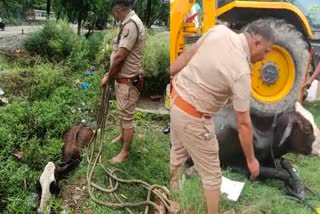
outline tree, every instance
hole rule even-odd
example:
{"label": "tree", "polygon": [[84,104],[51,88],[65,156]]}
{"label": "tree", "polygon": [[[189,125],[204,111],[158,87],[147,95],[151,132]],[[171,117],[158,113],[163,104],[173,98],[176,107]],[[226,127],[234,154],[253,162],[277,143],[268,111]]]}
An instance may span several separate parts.
{"label": "tree", "polygon": [[150,24],[150,15],[152,6],[151,1],[152,0],[147,0],[146,13],[145,22],[148,27]]}
{"label": "tree", "polygon": [[51,7],[51,0],[47,0],[47,4],[46,8],[47,14],[47,19],[51,18],[50,17]]}
{"label": "tree", "polygon": [[11,1],[5,0],[0,0],[0,13],[2,17],[12,22],[23,21],[25,20],[25,12],[29,9],[37,9],[44,10],[46,6],[46,0],[9,0]]}
{"label": "tree", "polygon": [[[52,0],[53,7],[57,18],[67,17],[69,21],[77,21],[78,25],[78,34],[80,34],[81,27],[82,21],[89,21],[93,24],[99,21],[108,21],[108,19],[111,15],[111,0]],[[157,20],[161,19],[167,22],[169,17],[169,4],[162,4],[160,0],[136,0],[132,2],[132,7],[136,12],[144,23],[148,28]]]}
{"label": "tree", "polygon": [[156,20],[161,19],[168,23],[169,17],[169,4],[162,4],[161,0],[135,0],[133,4],[133,8],[147,27],[150,28],[151,26]]}
{"label": "tree", "polygon": [[59,17],[64,14],[68,17],[68,19],[73,21],[76,20],[78,25],[77,32],[79,36],[81,34],[80,33],[82,21],[85,21],[88,17],[88,16],[91,11],[96,11],[98,7],[102,2],[106,2],[106,0],[55,0],[55,6],[60,9],[58,16]]}

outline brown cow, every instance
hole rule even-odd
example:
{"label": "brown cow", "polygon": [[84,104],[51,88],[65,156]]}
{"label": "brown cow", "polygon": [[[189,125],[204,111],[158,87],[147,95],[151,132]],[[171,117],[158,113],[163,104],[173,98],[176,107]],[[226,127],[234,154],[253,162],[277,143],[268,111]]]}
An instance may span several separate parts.
{"label": "brown cow", "polygon": [[90,142],[94,135],[93,130],[81,124],[77,126],[74,126],[63,135],[64,146],[63,147],[63,162],[56,165],[52,162],[50,162],[46,165],[42,174],[39,180],[41,190],[41,197],[40,206],[38,209],[38,213],[43,213],[47,206],[49,200],[52,194],[58,194],[59,190],[57,182],[71,171],[80,163],[81,159],[81,152]]}

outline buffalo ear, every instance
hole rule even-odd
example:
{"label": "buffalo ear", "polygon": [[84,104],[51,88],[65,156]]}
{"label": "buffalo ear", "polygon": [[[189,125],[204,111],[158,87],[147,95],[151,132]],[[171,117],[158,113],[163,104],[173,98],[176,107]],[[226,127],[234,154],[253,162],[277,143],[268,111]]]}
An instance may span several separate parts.
{"label": "buffalo ear", "polygon": [[279,145],[279,147],[283,145],[283,144],[291,134],[296,118],[293,114],[289,114],[288,117],[288,122],[286,127],[281,138]]}

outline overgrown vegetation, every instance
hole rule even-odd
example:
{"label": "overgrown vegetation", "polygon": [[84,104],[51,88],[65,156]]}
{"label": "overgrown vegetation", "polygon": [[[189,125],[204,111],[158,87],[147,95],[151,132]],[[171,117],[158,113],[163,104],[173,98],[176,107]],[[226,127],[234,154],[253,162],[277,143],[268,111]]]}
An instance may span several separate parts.
{"label": "overgrown vegetation", "polygon": [[[28,50],[36,53],[50,61],[56,63],[60,63],[65,66],[72,72],[78,72],[88,69],[93,66],[99,68],[105,73],[109,67],[111,51],[112,51],[112,39],[117,35],[118,29],[109,29],[103,33],[97,33],[88,38],[76,36],[72,29],[66,21],[60,21],[57,23],[53,21],[47,21],[42,28],[32,34],[27,40],[25,45]],[[154,94],[162,94],[165,89],[165,85],[169,83],[169,33],[167,32],[156,34],[151,31],[147,31],[146,40],[146,47],[143,59],[143,73],[146,79],[143,94],[151,95]]]}
{"label": "overgrown vegetation", "polygon": [[[61,160],[61,154],[62,142],[61,138],[62,133],[70,128],[73,124],[78,123],[83,119],[92,121],[88,111],[97,103],[96,98],[99,92],[99,87],[98,83],[101,77],[98,72],[95,77],[85,79],[92,85],[89,89],[81,91],[81,85],[74,82],[74,78],[78,77],[84,80],[80,75],[76,75],[72,78],[68,78],[66,69],[49,64],[43,63],[28,67],[20,67],[16,64],[9,69],[0,72],[1,77],[11,74],[10,78],[11,82],[1,82],[9,96],[11,103],[0,110],[0,158],[2,166],[0,170],[0,190],[2,190],[1,201],[7,203],[6,213],[32,213],[37,205],[33,193],[35,193],[35,186],[43,168],[48,161],[57,162]],[[28,87],[28,89],[18,94],[10,89],[20,90],[20,88]],[[23,156],[20,160],[13,155],[17,152],[23,152]],[[19,95],[18,100],[13,97]],[[25,72],[29,75],[24,77]],[[23,69],[23,73],[18,71]],[[24,82],[29,83],[24,86]]]}
{"label": "overgrown vegetation", "polygon": [[[85,77],[80,72],[68,77],[69,69],[49,63],[37,63],[29,67],[20,67],[20,63],[5,62],[13,65],[10,69],[0,70],[0,78],[11,74],[8,82],[1,84],[10,98],[10,104],[0,109],[0,159],[3,166],[0,170],[0,191],[1,202],[7,204],[6,213],[33,213],[37,207],[36,183],[44,167],[49,160],[58,163],[61,159],[61,150],[63,143],[60,136],[73,125],[84,119],[93,127],[95,119],[100,90],[99,85],[103,72],[97,72],[92,76]],[[168,178],[163,178],[168,175],[169,137],[159,134],[164,126],[168,121],[168,117],[162,118],[153,117],[147,114],[136,113],[136,118],[138,127],[136,136],[134,140],[130,161],[120,166],[124,170],[129,168],[132,176],[151,182],[167,185]],[[112,126],[107,135],[106,142],[119,133],[114,127],[118,124],[116,107],[113,103],[108,124]],[[107,162],[110,153],[116,154],[120,148],[120,144],[107,146],[105,157]],[[17,85],[24,84],[28,89],[18,94],[11,89],[18,90]],[[91,88],[84,90],[78,82],[87,82]],[[24,152],[21,160],[13,155],[17,152]],[[82,163],[79,169],[82,174],[86,168],[86,163]],[[133,167],[138,163],[147,166],[142,169]],[[94,209],[105,210],[105,208],[93,204]],[[81,176],[77,173],[72,177],[77,181]],[[133,190],[125,190],[124,195]],[[29,74],[25,78],[21,77],[26,73]],[[154,157],[162,157],[156,161]],[[18,100],[15,96],[19,96]]]}
{"label": "overgrown vegetation", "polygon": [[[9,104],[5,106],[0,106],[0,158],[2,166],[0,170],[0,208],[6,206],[4,213],[34,213],[38,205],[36,190],[36,184],[45,165],[50,161],[57,163],[61,160],[61,151],[63,143],[61,137],[71,126],[85,120],[91,127],[95,128],[95,122],[100,95],[100,82],[104,72],[108,69],[110,52],[103,51],[107,44],[111,45],[111,39],[117,34],[116,30],[108,30],[104,32],[94,34],[88,39],[78,37],[64,21],[55,22],[47,21],[42,29],[32,34],[25,45],[29,51],[37,52],[36,56],[14,60],[0,57],[0,87],[6,92],[5,96],[9,98]],[[137,130],[133,144],[130,160],[119,167],[129,172],[131,176],[150,182],[168,186],[169,164],[169,137],[161,134],[161,130],[169,121],[169,117],[156,117],[143,113],[136,113]],[[147,45],[145,54],[149,61],[144,64],[146,68],[146,76],[158,79],[169,79],[169,44],[161,41],[168,41],[168,35],[158,37],[152,33],[148,33],[147,44],[156,44],[152,41],[160,41],[162,45],[159,56],[153,52],[153,45]],[[111,106],[108,131],[106,142],[119,133],[114,127],[118,125],[118,116],[114,101]],[[96,213],[112,213],[113,211],[89,201],[88,194],[84,194],[83,209],[88,209]],[[86,161],[83,161],[77,171],[71,177],[70,182],[76,184],[81,180],[85,183],[83,175],[86,168]],[[119,152],[120,144],[106,146],[105,153],[106,163],[109,158]],[[54,199],[50,202],[57,213],[64,210],[61,199]],[[121,194],[129,196],[132,191],[137,191],[136,199],[144,200],[143,193],[134,189],[124,188]],[[165,86],[143,90],[163,91]],[[94,69],[93,74],[89,76],[82,74],[90,69]],[[89,84],[89,89],[83,89],[83,83]],[[143,169],[135,167],[138,164],[146,165]],[[98,172],[96,176],[103,178],[104,174]],[[155,63],[158,65],[153,67],[149,63]],[[167,59],[167,63],[162,62]],[[154,70],[159,68],[159,72]]]}
{"label": "overgrown vegetation", "polygon": [[28,38],[25,44],[26,49],[30,51],[38,54],[46,58],[52,62],[62,62],[74,71],[77,71],[85,69],[89,67],[90,63],[94,61],[98,50],[101,44],[104,34],[100,33],[95,34],[87,39],[80,37],[76,36],[73,30],[66,21],[60,20],[58,23],[53,21],[47,21],[43,26],[43,28],[33,33]]}

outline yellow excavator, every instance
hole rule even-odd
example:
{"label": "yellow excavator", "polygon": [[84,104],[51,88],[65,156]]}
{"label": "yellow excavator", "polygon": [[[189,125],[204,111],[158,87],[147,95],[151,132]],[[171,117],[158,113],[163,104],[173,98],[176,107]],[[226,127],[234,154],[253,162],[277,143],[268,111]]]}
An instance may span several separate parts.
{"label": "yellow excavator", "polygon": [[[271,52],[267,54],[264,60],[253,65],[252,86],[252,108],[262,112],[270,113],[283,111],[291,107],[306,94],[307,84],[319,77],[320,70],[320,66],[317,67],[320,57],[320,1],[316,0],[258,1],[236,0],[175,0],[170,2],[170,61],[173,62],[177,57],[188,45],[193,43],[210,28],[216,24],[224,24],[236,31],[241,31],[249,23],[258,19],[265,19],[266,21],[274,31],[276,37],[276,41]],[[200,27],[197,27],[195,23],[186,21],[186,18],[189,12],[196,3],[201,9],[201,14]]]}

